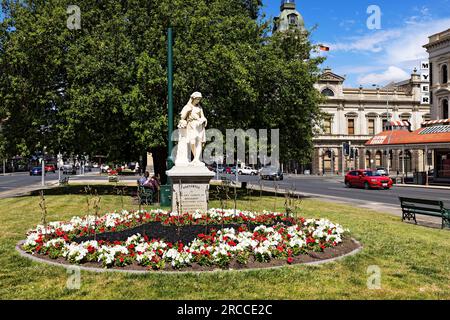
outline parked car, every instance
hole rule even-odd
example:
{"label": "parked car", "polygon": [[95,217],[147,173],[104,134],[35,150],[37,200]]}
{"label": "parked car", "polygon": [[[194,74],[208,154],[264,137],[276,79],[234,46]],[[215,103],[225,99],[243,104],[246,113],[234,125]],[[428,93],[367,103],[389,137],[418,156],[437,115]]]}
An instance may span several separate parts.
{"label": "parked car", "polygon": [[258,174],[258,170],[254,169],[250,167],[244,166],[246,167],[240,168],[238,170],[238,174],[241,175],[256,175]]}
{"label": "parked car", "polygon": [[378,173],[384,176],[388,176],[388,174],[387,170],[383,167],[377,167],[376,170]]}
{"label": "parked car", "polygon": [[354,170],[347,173],[345,177],[345,185],[348,187],[358,187],[366,189],[366,190],[374,188],[383,189],[388,189],[392,188],[393,180],[389,177],[381,175],[378,171],[364,170]]}
{"label": "parked car", "polygon": [[64,164],[62,168],[63,174],[76,174],[76,168],[71,164]]}
{"label": "parked car", "polygon": [[283,180],[283,173],[280,168],[274,167],[275,166],[271,166],[263,168],[260,171],[260,176],[262,180]]}
{"label": "parked car", "polygon": [[30,176],[33,176],[42,175],[42,166],[36,166],[38,167],[33,167],[30,171]]}
{"label": "parked car", "polygon": [[108,173],[108,169],[109,169],[111,168],[107,165],[103,164],[100,166],[101,173]]}
{"label": "parked car", "polygon": [[49,172],[55,173],[56,171],[56,166],[53,164],[48,164],[46,165],[45,166],[45,171],[46,173]]}

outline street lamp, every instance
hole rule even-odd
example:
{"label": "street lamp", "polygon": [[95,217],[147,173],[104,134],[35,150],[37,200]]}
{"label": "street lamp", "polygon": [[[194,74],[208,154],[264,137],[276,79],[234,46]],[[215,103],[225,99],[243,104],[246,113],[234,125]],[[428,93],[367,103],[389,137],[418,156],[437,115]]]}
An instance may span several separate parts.
{"label": "street lamp", "polygon": [[45,143],[45,133],[50,131],[51,125],[41,125],[39,130],[43,137],[42,159],[41,166],[42,173],[41,176],[42,176],[41,181],[42,186],[45,186],[45,152],[46,148]]}

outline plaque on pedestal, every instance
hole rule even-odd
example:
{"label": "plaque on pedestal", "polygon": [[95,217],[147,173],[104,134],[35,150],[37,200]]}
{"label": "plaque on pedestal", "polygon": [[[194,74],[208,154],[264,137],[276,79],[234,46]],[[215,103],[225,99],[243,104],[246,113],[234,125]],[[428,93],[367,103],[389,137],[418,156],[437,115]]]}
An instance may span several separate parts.
{"label": "plaque on pedestal", "polygon": [[209,184],[214,175],[214,173],[207,169],[206,166],[193,166],[188,165],[184,166],[176,166],[167,172],[168,177],[170,177],[173,186],[172,189],[172,211],[184,213],[193,213],[198,210],[206,212],[208,208],[209,192]]}

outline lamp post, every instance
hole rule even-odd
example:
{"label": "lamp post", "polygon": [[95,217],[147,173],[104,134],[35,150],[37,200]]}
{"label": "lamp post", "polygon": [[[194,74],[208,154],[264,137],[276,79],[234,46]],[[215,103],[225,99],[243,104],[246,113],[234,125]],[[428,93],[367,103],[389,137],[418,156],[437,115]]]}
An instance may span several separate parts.
{"label": "lamp post", "polygon": [[46,151],[45,142],[45,133],[49,130],[51,126],[47,125],[41,125],[40,127],[40,131],[43,137],[42,159],[41,166],[41,171],[42,169],[41,176],[41,183],[44,188],[45,184],[45,149]]}
{"label": "lamp post", "polygon": [[[389,100],[390,92],[389,88],[386,88],[386,123],[388,124],[390,120],[389,107]],[[387,151],[387,162],[386,160],[387,166],[386,164],[387,173],[389,176],[390,168],[390,151],[389,146],[386,151]],[[372,86],[377,88],[378,89],[380,88],[379,85],[375,84],[372,85]],[[389,135],[388,140],[388,144],[390,143],[391,135]],[[382,131],[384,131],[384,128],[382,128]]]}
{"label": "lamp post", "polygon": [[[173,70],[173,28],[169,26],[168,30],[168,34],[167,38],[168,44],[167,50],[168,70],[168,114],[168,148],[167,169],[169,170],[173,167],[174,163],[172,156],[173,146],[172,136],[173,130]],[[169,181],[168,184],[172,184]]]}

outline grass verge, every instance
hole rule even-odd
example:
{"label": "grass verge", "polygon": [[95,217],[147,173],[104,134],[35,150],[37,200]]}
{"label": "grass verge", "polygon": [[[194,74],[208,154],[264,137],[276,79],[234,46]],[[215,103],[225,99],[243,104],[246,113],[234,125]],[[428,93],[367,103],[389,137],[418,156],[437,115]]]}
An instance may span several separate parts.
{"label": "grass verge", "polygon": [[[69,290],[66,286],[69,276],[64,268],[37,263],[21,257],[14,248],[18,241],[25,238],[26,231],[40,222],[39,196],[0,199],[0,290],[0,299],[450,299],[450,232],[402,223],[399,218],[354,207],[309,200],[302,201],[301,215],[308,218],[327,218],[350,229],[353,236],[363,244],[364,250],[358,254],[339,261],[319,266],[287,266],[281,269],[238,272],[230,272],[195,274],[166,274],[150,273],[146,275],[131,275],[112,273],[97,274],[83,271],[81,275],[81,289]],[[69,219],[73,216],[87,214],[86,196],[80,195],[47,195],[48,221]],[[264,197],[249,201],[238,201],[238,208],[250,208],[256,210],[283,210],[284,199]],[[101,200],[102,212],[120,209],[122,204],[120,196],[104,195]],[[375,290],[368,289],[367,283],[372,275],[367,269],[371,266],[377,266],[381,273],[381,289]],[[126,209],[137,208],[130,197],[124,197]],[[219,207],[220,203],[213,201],[211,207]]]}

